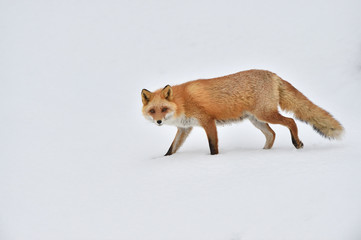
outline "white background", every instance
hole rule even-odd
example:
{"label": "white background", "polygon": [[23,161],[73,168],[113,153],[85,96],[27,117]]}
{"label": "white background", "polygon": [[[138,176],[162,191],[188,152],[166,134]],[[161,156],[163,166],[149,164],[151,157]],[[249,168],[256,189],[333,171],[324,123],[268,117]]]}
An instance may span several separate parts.
{"label": "white background", "polygon": [[[322,1],[264,1],[177,1],[169,0],[149,1],[103,0],[99,1],[1,0],[0,5],[0,240],[111,240],[120,239],[185,240],[277,240],[281,239],[348,240],[361,240],[361,128],[359,124],[361,116],[361,2],[356,0]],[[288,128],[272,125],[277,135],[273,150],[263,150],[264,136],[247,121],[219,128],[220,155],[209,156],[208,142],[202,129],[195,129],[178,153],[170,157],[163,157],[175,135],[176,129],[168,126],[158,127],[145,120],[141,114],[141,88],[155,90],[169,84],[177,84],[194,79],[216,77],[252,68],[271,70],[290,82],[314,102],[332,113],[345,127],[346,133],[342,141],[330,141],[321,137],[304,123],[298,122],[300,137],[306,148],[297,150],[292,146]]]}

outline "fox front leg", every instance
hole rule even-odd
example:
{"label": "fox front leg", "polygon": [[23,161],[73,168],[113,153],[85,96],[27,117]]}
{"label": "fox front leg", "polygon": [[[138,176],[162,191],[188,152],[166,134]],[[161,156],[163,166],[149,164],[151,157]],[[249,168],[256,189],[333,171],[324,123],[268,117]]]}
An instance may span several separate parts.
{"label": "fox front leg", "polygon": [[208,141],[209,142],[210,154],[213,155],[218,154],[218,141],[216,124],[214,119],[212,119],[202,124],[202,126],[204,129],[207,135]]}
{"label": "fox front leg", "polygon": [[184,142],[188,136],[192,129],[192,127],[186,128],[184,128],[178,127],[178,129],[175,137],[169,149],[165,155],[166,156],[168,156],[174,154],[181,146]]}

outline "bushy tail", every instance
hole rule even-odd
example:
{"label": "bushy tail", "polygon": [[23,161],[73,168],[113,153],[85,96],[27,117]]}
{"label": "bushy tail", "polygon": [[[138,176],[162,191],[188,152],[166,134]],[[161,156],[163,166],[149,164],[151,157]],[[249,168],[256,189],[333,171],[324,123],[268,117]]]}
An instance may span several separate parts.
{"label": "bushy tail", "polygon": [[293,112],[296,118],[300,120],[308,123],[312,125],[313,129],[323,136],[330,139],[336,139],[340,138],[344,130],[341,124],[329,113],[323,109],[314,104],[306,97],[288,82],[281,79],[280,82],[279,94],[280,98],[279,103],[282,110]]}

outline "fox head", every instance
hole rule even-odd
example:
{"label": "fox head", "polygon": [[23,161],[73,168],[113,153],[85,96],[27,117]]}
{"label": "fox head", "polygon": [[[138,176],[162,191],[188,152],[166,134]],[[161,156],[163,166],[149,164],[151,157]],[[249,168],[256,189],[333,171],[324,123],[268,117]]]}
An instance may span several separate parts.
{"label": "fox head", "polygon": [[173,91],[170,85],[166,85],[162,90],[158,90],[154,92],[151,92],[145,89],[143,89],[141,93],[143,105],[142,111],[145,118],[156,124],[160,126],[166,123],[172,119],[176,111],[177,106],[173,101]]}

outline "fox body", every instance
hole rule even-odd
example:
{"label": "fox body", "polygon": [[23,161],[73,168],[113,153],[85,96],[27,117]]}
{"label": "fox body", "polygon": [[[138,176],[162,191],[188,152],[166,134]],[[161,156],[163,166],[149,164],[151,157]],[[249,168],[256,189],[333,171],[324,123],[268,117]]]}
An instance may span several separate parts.
{"label": "fox body", "polygon": [[256,128],[260,129],[267,139],[263,149],[270,149],[273,145],[275,138],[275,133],[270,127],[268,123],[285,125],[290,131],[293,145],[298,149],[303,147],[303,143],[299,140],[297,127],[293,119],[281,115],[278,110],[278,106],[283,110],[293,112],[296,118],[312,125],[315,130],[323,136],[330,139],[339,138],[343,131],[342,125],[326,111],[314,104],[293,86],[272,72],[261,70],[249,70],[217,78],[196,80],[173,86],[167,86],[154,92],[143,89],[141,93],[143,105],[142,111],[145,118],[160,126],[164,124],[177,126],[178,130],[174,139],[166,155],[174,154],[184,142],[194,126],[201,126],[207,134],[211,155],[218,153],[218,142],[216,125],[249,119]]}

